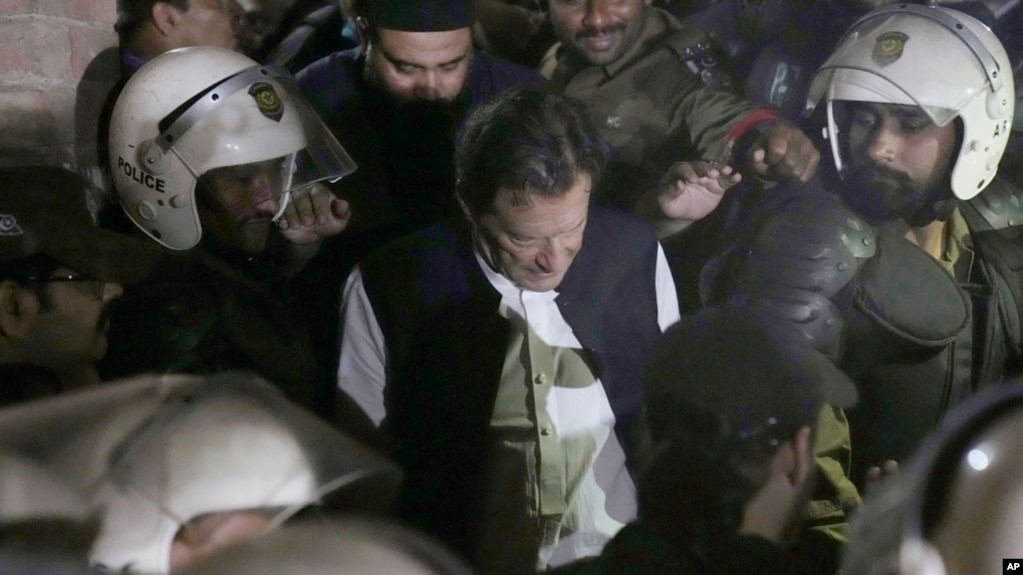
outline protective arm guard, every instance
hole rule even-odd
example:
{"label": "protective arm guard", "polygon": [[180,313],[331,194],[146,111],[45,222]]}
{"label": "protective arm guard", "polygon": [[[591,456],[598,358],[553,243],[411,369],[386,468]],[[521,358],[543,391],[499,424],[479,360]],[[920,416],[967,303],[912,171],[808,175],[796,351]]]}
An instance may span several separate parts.
{"label": "protective arm guard", "polygon": [[999,317],[1008,351],[1019,360],[1023,353],[1023,192],[1002,179],[995,179],[983,192],[971,200],[961,204],[961,211],[969,226],[975,249],[979,254],[988,279],[999,302]]}
{"label": "protective arm guard", "polygon": [[882,363],[933,354],[952,342],[970,322],[970,301],[951,276],[931,257],[904,239],[897,229],[878,231],[834,199],[816,193],[772,206],[763,223],[716,265],[705,270],[709,296],[712,302],[741,307],[763,308],[794,326],[813,346],[840,364],[852,375]]}
{"label": "protective arm guard", "polygon": [[864,262],[875,254],[876,247],[874,230],[836,201],[796,199],[777,206],[769,206],[771,215],[753,235],[705,268],[701,281],[705,300],[709,303],[724,303],[738,307],[764,308],[794,325],[813,346],[836,361],[840,356],[844,323],[843,314],[832,298],[851,282]]}

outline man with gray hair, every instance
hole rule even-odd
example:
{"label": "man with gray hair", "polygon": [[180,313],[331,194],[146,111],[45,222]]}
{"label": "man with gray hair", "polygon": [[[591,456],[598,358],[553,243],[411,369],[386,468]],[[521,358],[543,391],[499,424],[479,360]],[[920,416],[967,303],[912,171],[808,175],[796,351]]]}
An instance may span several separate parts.
{"label": "man with gray hair", "polygon": [[642,404],[641,368],[644,356],[663,329],[679,319],[674,284],[653,230],[628,214],[590,206],[592,193],[603,171],[607,150],[577,106],[566,98],[542,87],[523,87],[509,91],[472,114],[456,147],[457,197],[465,217],[433,227],[383,247],[361,262],[349,279],[343,296],[339,386],[375,424],[408,474],[398,505],[401,516],[465,553],[484,574],[530,572],[599,553],[604,543],[636,514],[635,486],[626,465],[632,439],[631,426]]}

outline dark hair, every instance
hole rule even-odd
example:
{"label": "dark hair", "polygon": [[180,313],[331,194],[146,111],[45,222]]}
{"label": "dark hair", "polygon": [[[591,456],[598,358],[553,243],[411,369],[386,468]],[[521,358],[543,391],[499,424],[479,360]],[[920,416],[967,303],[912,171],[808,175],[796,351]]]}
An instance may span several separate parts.
{"label": "dark hair", "polygon": [[122,45],[130,41],[143,25],[151,21],[152,7],[158,3],[166,3],[182,11],[187,11],[190,6],[190,0],[118,0],[118,18],[114,26]]}
{"label": "dark hair", "polygon": [[663,538],[701,547],[712,545],[723,537],[736,534],[741,525],[746,504],[768,479],[770,461],[781,445],[795,438],[802,426],[790,426],[772,431],[769,436],[736,437],[723,416],[695,405],[688,405],[684,411],[677,404],[672,410],[676,415],[674,422],[659,429],[657,423],[649,420],[651,413],[646,412],[646,425],[654,444],[652,453],[641,471],[639,485],[639,516],[652,532]]}
{"label": "dark hair", "polygon": [[506,189],[513,192],[515,204],[527,203],[529,194],[552,198],[563,196],[583,173],[589,175],[595,188],[607,160],[607,146],[600,138],[579,105],[546,86],[521,86],[504,93],[472,113],[461,133],[456,146],[455,159],[457,177],[456,194],[474,217],[489,212],[499,190]]}
{"label": "dark hair", "polygon": [[44,312],[52,309],[53,303],[49,290],[49,283],[28,281],[24,278],[37,277],[46,277],[51,275],[59,268],[64,265],[44,254],[38,254],[29,257],[0,263],[0,282],[11,281],[35,294],[39,300],[40,310]]}

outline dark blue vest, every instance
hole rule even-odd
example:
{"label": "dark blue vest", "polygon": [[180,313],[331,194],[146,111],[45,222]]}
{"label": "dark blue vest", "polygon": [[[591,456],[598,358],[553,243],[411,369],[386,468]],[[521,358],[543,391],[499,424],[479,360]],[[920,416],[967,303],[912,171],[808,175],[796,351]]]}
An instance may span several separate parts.
{"label": "dark blue vest", "polygon": [[[393,456],[406,470],[406,481],[399,502],[399,512],[406,519],[473,558],[475,522],[485,520],[479,512],[489,426],[510,336],[510,323],[497,314],[500,296],[487,280],[475,259],[470,232],[465,223],[445,223],[385,246],[361,263],[364,285],[385,338],[388,352],[385,429],[397,445]],[[628,215],[592,206],[582,246],[558,290],[557,305],[590,359],[605,388],[617,420],[616,430],[625,449],[632,443],[628,431],[642,405],[642,363],[659,333],[655,280],[657,241],[649,227]]]}

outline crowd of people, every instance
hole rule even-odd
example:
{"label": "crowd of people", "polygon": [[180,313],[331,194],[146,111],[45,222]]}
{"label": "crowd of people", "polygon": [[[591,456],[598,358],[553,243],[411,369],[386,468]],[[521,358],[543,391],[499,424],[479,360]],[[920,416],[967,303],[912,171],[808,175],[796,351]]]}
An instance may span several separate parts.
{"label": "crowd of people", "polygon": [[514,575],[974,573],[1023,554],[1023,531],[1016,516],[1023,379],[1023,105],[1023,10],[1014,2],[545,0],[298,0],[274,26],[260,26],[237,0],[117,0],[121,78],[96,116],[103,167],[0,166],[0,574],[89,573],[373,573]]}

